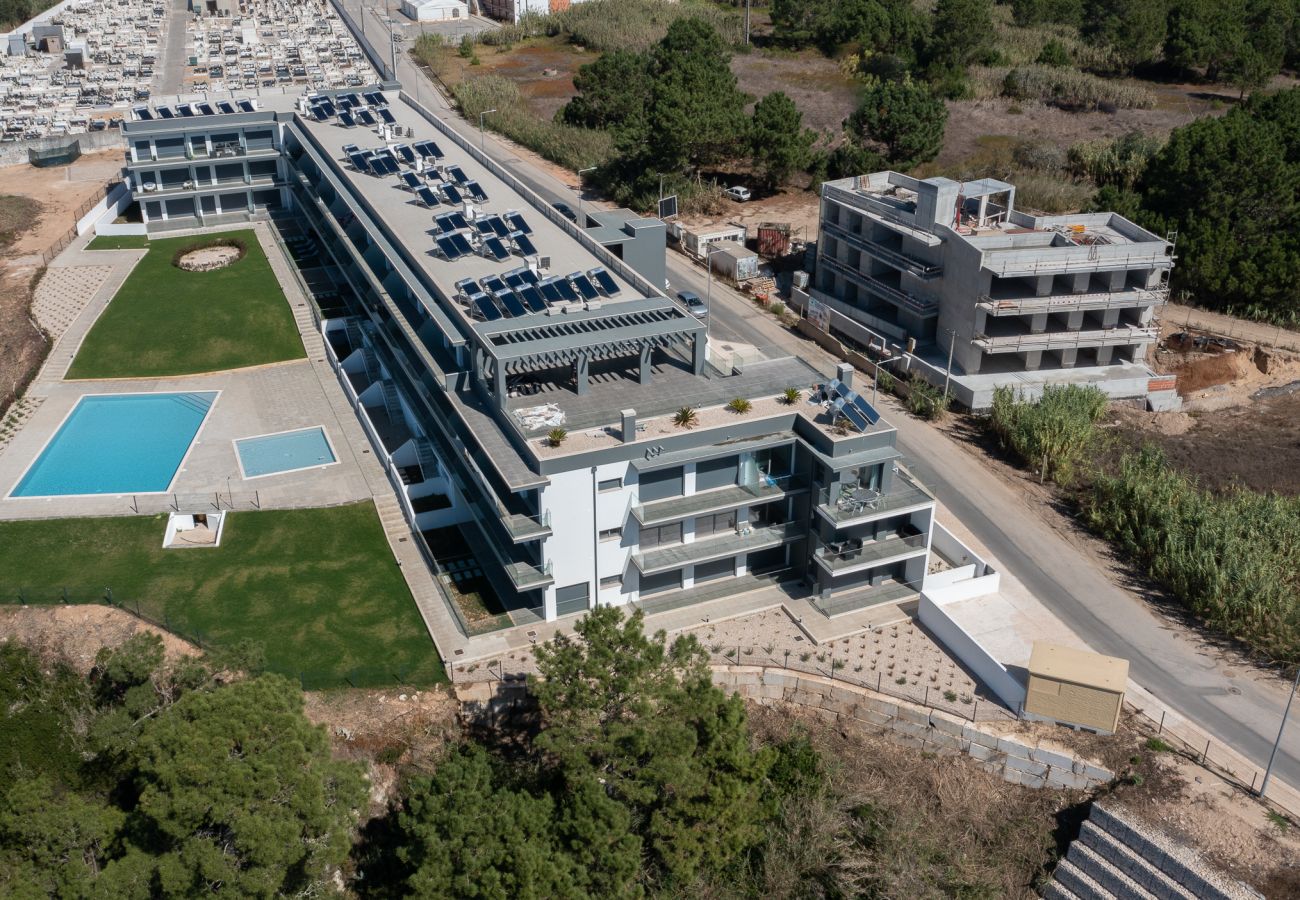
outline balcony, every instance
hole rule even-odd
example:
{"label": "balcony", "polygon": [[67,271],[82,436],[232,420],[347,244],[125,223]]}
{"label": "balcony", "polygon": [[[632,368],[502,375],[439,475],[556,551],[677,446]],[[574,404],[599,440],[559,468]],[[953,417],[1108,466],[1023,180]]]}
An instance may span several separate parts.
{"label": "balcony", "polygon": [[798,523],[781,523],[774,525],[755,527],[746,531],[729,532],[699,539],[692,542],[671,545],[633,554],[632,560],[642,574],[649,575],[678,569],[684,566],[707,562],[778,546],[805,536],[807,532],[806,525]]}
{"label": "balcony", "polygon": [[917,589],[905,583],[887,579],[881,584],[859,590],[849,591],[827,597],[814,597],[811,602],[817,609],[829,618],[888,603],[908,600],[919,594]]}
{"label": "balcony", "polygon": [[548,537],[552,534],[549,512],[541,516],[532,516],[519,513],[502,512],[501,521],[515,543],[525,542]]}
{"label": "balcony", "polygon": [[1046,332],[992,337],[985,335],[979,335],[972,339],[972,344],[988,354],[1045,351],[1112,346],[1123,346],[1156,341],[1159,329],[1153,327],[1131,326],[1121,326],[1112,329]]}
{"label": "balcony", "polygon": [[992,250],[983,252],[981,268],[999,277],[1014,277],[1163,268],[1171,268],[1174,260],[1165,243],[1132,245],[1045,247],[1022,250]]}
{"label": "balcony", "polygon": [[914,295],[886,283],[874,277],[861,272],[835,259],[822,255],[818,262],[840,275],[864,287],[871,292],[905,309],[923,316],[937,315],[939,305],[938,298]]}
{"label": "balcony", "polygon": [[753,484],[730,486],[633,506],[632,515],[643,525],[655,525],[698,515],[724,511],[742,506],[771,502],[806,488],[806,479],[802,476],[785,476],[773,478],[765,476]]}
{"label": "balcony", "polygon": [[1025,315],[1037,313],[1058,313],[1153,306],[1164,304],[1168,298],[1168,285],[1152,289],[1134,289],[1111,292],[1095,292],[1076,294],[1063,294],[994,300],[990,295],[981,295],[976,307],[991,316]]}
{"label": "balcony", "polygon": [[555,583],[552,574],[553,568],[552,563],[548,561],[543,568],[532,564],[521,562],[507,562],[503,567],[507,576],[516,590],[520,592],[543,588]]}
{"label": "balcony", "polygon": [[833,576],[837,576],[863,571],[926,552],[927,546],[927,534],[917,534],[906,536],[895,536],[848,546],[836,541],[815,548],[814,556],[819,565]]}
{"label": "balcony", "polygon": [[830,235],[847,243],[863,252],[892,266],[909,272],[923,279],[929,279],[942,274],[942,267],[920,260],[898,251],[873,242],[858,234],[840,226],[823,222],[823,230]]}
{"label": "balcony", "polygon": [[817,499],[817,509],[820,514],[838,528],[868,522],[896,513],[924,507],[934,503],[935,499],[928,490],[900,467],[889,492],[871,499],[859,500],[840,494],[832,496],[831,489],[826,488],[819,492]]}

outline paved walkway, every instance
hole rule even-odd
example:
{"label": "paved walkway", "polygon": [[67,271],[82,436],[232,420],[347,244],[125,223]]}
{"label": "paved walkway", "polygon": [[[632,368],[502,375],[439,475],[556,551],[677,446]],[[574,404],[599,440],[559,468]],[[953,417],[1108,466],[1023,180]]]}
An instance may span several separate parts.
{"label": "paved walkway", "polygon": [[69,328],[95,296],[99,288],[114,271],[114,265],[60,265],[57,261],[46,270],[33,294],[32,309],[34,317],[55,341]]}

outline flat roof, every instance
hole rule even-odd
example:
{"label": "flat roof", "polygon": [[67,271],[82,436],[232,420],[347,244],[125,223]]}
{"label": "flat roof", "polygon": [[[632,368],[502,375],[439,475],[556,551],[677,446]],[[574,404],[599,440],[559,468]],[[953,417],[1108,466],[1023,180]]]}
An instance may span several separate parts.
{"label": "flat roof", "polygon": [[1028,667],[1028,674],[1119,693],[1126,691],[1129,666],[1128,660],[1098,654],[1043,641],[1034,641]]}
{"label": "flat roof", "polygon": [[[479,280],[492,275],[503,277],[511,270],[527,265],[525,257],[513,253],[502,262],[473,252],[450,261],[437,254],[435,217],[446,213],[465,212],[467,206],[442,203],[428,209],[411,190],[404,187],[397,173],[381,177],[355,170],[343,148],[353,144],[363,151],[427,140],[434,141],[444,155],[439,168],[459,167],[468,180],[478,182],[488,199],[470,204],[475,214],[482,217],[520,212],[533,232],[528,236],[540,257],[549,257],[550,267],[544,274],[562,276],[604,267],[619,290],[611,297],[601,298],[605,308],[645,297],[604,262],[434,126],[390,92],[384,92],[388,107],[404,136],[385,141],[375,130],[359,126],[348,128],[333,121],[321,122],[300,115],[297,120],[333,161],[341,174],[394,235],[398,236],[422,270],[466,326],[472,328],[484,320],[471,314],[471,309],[458,300],[457,283],[467,279]],[[536,312],[504,319],[509,324],[539,324],[553,317]]]}

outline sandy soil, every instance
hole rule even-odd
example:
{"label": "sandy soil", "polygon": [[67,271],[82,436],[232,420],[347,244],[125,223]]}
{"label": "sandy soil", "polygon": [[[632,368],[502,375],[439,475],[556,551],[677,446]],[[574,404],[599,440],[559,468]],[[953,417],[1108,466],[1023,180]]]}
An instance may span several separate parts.
{"label": "sandy soil", "polygon": [[145,632],[157,634],[162,638],[167,657],[173,659],[185,655],[200,655],[198,648],[168,632],[150,625],[119,609],[97,605],[41,606],[17,606],[1,605],[0,610],[0,639],[14,640],[31,648],[47,659],[59,658],[83,674],[90,672],[99,649],[118,645],[137,633]]}
{"label": "sandy soil", "polygon": [[243,252],[237,247],[229,246],[212,246],[198,249],[185,254],[177,261],[178,267],[190,271],[206,271],[226,267],[240,258]]}

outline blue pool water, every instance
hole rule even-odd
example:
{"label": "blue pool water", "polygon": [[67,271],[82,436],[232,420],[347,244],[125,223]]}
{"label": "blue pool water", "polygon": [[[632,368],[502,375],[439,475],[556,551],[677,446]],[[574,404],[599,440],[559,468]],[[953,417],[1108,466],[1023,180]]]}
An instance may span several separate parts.
{"label": "blue pool water", "polygon": [[11,494],[18,497],[166,492],[216,397],[217,391],[164,394],[87,395],[82,398]]}
{"label": "blue pool water", "polygon": [[337,461],[322,427],[314,427],[285,433],[242,439],[235,441],[245,478],[249,478],[332,463]]}

